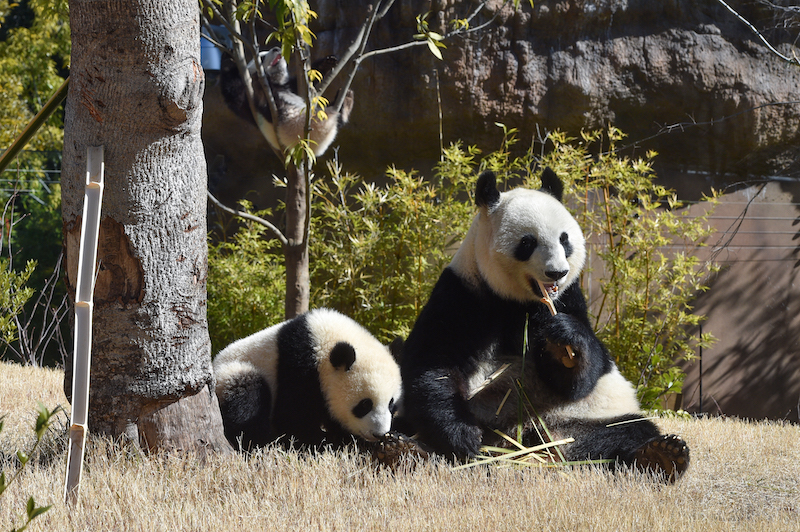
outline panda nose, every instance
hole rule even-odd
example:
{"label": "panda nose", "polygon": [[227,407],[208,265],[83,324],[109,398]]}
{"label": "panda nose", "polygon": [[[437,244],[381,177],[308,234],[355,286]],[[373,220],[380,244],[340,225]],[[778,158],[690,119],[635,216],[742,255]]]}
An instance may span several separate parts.
{"label": "panda nose", "polygon": [[544,272],[547,277],[552,280],[555,281],[564,277],[569,273],[569,270],[548,270]]}

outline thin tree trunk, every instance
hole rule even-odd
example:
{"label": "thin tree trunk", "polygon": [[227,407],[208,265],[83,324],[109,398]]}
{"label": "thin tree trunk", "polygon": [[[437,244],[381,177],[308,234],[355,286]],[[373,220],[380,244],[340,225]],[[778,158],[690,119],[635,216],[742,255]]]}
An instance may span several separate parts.
{"label": "thin tree trunk", "polygon": [[[228,450],[213,389],[210,346],[206,315],[207,250],[206,237],[206,169],[200,134],[205,77],[200,65],[199,12],[197,0],[72,0],[69,7],[72,36],[71,80],[65,118],[65,143],[62,180],[62,208],[69,289],[74,297],[87,145],[105,145],[105,189],[98,256],[100,264],[96,283],[89,424],[89,431],[130,438],[152,449]],[[70,397],[71,376],[68,370],[64,385]]]}
{"label": "thin tree trunk", "polygon": [[290,319],[309,310],[310,290],[309,263],[307,226],[309,213],[307,207],[307,186],[305,169],[290,165],[287,169],[286,216],[286,235],[288,242],[284,251],[285,258],[286,282],[285,318]]}

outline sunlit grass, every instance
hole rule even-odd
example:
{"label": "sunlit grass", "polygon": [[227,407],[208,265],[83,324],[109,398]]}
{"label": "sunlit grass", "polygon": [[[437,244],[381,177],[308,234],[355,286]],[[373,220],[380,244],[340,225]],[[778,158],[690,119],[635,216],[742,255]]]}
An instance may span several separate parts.
{"label": "sunlit grass", "polygon": [[[447,462],[436,460],[390,471],[376,467],[370,457],[351,451],[304,453],[269,447],[247,458],[238,454],[201,461],[186,455],[147,455],[95,437],[90,443],[79,501],[70,508],[62,503],[66,449],[57,442],[64,437],[62,426],[49,436],[53,443],[44,447],[10,490],[0,496],[0,531],[5,532],[18,525],[28,497],[34,496],[38,504],[53,504],[52,508],[34,521],[29,530],[177,531],[252,530],[460,530],[635,531],[787,531],[800,529],[800,426],[770,422],[749,423],[730,419],[657,419],[663,430],[683,435],[692,449],[692,465],[679,482],[670,486],[636,471],[609,472],[603,467],[503,467],[503,460],[459,470]],[[64,402],[61,372],[29,369],[0,363],[0,413],[7,413],[5,430],[0,436],[0,467],[10,468],[10,449],[32,442],[37,399],[51,407]]]}

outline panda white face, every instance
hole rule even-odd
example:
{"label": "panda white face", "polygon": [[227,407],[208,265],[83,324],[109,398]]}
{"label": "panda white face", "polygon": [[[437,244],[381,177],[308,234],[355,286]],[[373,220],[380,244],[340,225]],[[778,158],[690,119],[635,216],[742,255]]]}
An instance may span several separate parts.
{"label": "panda white face", "polygon": [[[277,46],[268,51],[259,53],[259,58],[261,61],[266,74],[271,84],[276,85],[285,85],[289,80],[288,66],[281,54],[281,49]],[[256,69],[254,60],[251,60],[247,66],[251,75],[255,75]]]}
{"label": "panda white face", "polygon": [[[323,385],[331,414],[349,432],[368,441],[374,441],[386,434],[391,428],[392,419],[399,405],[402,389],[399,370],[387,348],[376,341],[376,346],[361,346],[360,353],[349,342],[339,342],[333,347],[328,363],[332,371],[327,372]],[[364,347],[378,349],[373,351],[365,351]]]}
{"label": "panda white face", "polygon": [[[382,344],[358,324],[332,310],[320,321],[318,309],[309,324],[319,343],[318,366],[321,387],[331,415],[349,432],[368,441],[375,441],[390,431],[392,420],[402,398],[402,382],[399,368],[388,347]],[[310,323],[313,318],[317,323]]]}
{"label": "panda white face", "polygon": [[[453,265],[465,277],[470,278],[470,263],[495,293],[507,299],[523,302],[539,300],[542,296],[539,281],[543,284],[551,297],[556,299],[560,292],[578,279],[586,258],[585,240],[578,224],[559,199],[546,192],[519,188],[505,193],[497,192],[492,174],[490,184],[483,175],[476,195],[480,210],[465,240],[467,246],[462,256],[454,258]],[[471,261],[463,255],[474,255]]]}

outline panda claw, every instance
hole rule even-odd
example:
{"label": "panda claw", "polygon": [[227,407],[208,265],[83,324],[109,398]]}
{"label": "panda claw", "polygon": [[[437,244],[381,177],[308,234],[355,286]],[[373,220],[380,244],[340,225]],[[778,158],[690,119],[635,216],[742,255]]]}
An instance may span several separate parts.
{"label": "panda claw", "polygon": [[635,463],[639,469],[653,473],[661,477],[668,483],[674,483],[688,468],[690,460],[688,444],[679,436],[675,435],[664,435],[647,443],[638,449],[635,454]]}
{"label": "panda claw", "polygon": [[392,431],[384,435],[375,445],[372,453],[373,457],[379,464],[389,468],[393,471],[404,461],[404,457],[414,457],[421,460],[426,460],[430,458],[430,451],[416,440],[396,431]]}

